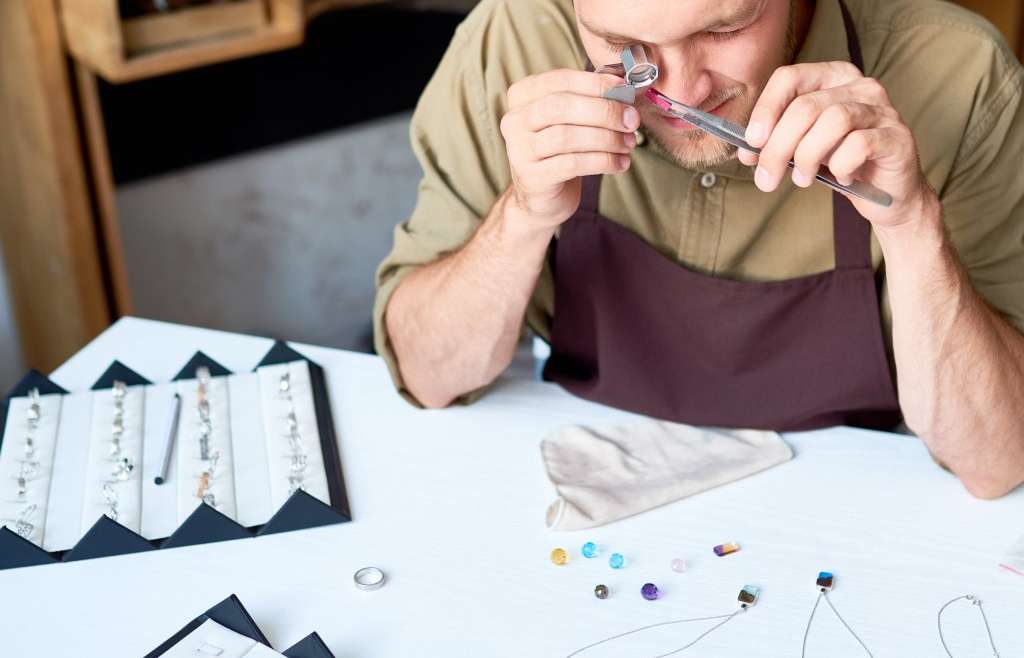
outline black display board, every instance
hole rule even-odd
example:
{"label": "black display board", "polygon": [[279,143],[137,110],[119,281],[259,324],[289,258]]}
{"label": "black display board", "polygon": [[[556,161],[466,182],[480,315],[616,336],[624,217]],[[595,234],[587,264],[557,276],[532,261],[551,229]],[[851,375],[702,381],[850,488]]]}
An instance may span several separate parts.
{"label": "black display board", "polygon": [[[255,368],[301,361],[308,362],[316,418],[331,504],[327,505],[300,489],[290,496],[264,525],[245,528],[204,502],[166,539],[148,540],[103,515],[69,551],[48,552],[5,527],[0,528],[0,570],[79,560],[252,537],[347,522],[351,518],[324,372],[322,368],[281,341],[277,341]],[[0,443],[11,398],[25,396],[35,387],[42,394],[69,393],[37,371],[32,371],[19,382],[4,400],[0,413]],[[115,380],[131,385],[142,385],[151,383],[116,360],[100,377],[92,388],[98,390],[112,387]],[[197,367],[206,365],[214,376],[230,375],[230,371],[201,352],[197,352],[181,370],[175,380],[194,378]]]}

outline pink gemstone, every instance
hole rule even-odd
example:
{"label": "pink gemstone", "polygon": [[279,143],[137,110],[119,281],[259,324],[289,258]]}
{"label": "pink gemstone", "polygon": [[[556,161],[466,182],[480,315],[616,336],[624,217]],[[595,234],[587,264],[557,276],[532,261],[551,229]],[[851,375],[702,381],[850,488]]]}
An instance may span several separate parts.
{"label": "pink gemstone", "polygon": [[671,565],[672,570],[678,573],[683,573],[687,570],[688,566],[685,560],[676,558],[672,560]]}

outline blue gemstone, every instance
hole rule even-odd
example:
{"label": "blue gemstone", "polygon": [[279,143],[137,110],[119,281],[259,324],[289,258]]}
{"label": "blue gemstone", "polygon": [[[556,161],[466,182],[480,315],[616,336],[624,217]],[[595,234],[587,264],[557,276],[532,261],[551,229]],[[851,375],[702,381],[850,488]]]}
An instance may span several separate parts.
{"label": "blue gemstone", "polygon": [[617,553],[613,553],[609,559],[609,565],[614,569],[621,569],[624,565],[624,558],[621,554]]}
{"label": "blue gemstone", "polygon": [[582,553],[584,557],[588,558],[592,558],[596,557],[597,553],[597,545],[592,542],[586,542],[582,547]]}

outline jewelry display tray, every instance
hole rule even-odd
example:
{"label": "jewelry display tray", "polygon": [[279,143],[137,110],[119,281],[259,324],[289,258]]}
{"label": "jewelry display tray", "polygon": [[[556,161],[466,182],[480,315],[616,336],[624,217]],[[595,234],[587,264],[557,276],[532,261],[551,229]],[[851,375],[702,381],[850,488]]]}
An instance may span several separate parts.
{"label": "jewelry display tray", "polygon": [[[268,640],[260,630],[251,616],[234,594],[190,622],[165,642],[148,654],[143,658],[159,658],[205,622],[211,620],[235,632],[272,648]],[[288,658],[335,658],[318,634],[314,632],[281,653]]]}
{"label": "jewelry display tray", "polygon": [[[304,362],[308,365],[310,389],[330,505],[301,489],[294,492],[276,510],[270,508],[266,522],[244,526],[204,502],[198,504],[188,517],[166,536],[147,539],[104,514],[67,550],[46,550],[5,526],[0,527],[0,570],[90,559],[259,536],[348,522],[351,518],[323,368],[278,340],[251,372],[265,367]],[[37,389],[41,395],[56,394],[67,397],[70,393],[37,371],[30,371],[6,397],[0,410],[0,449],[4,438],[11,402],[15,398],[26,397],[32,389]],[[129,386],[151,386],[152,382],[115,360],[90,390],[112,389],[116,380]],[[198,368],[205,366],[214,378],[232,376],[232,372],[201,352],[197,352],[174,378],[174,382],[194,379]],[[140,477],[152,481],[154,474],[143,469]],[[175,453],[183,448],[179,440],[174,447]],[[262,409],[252,409],[253,414],[260,414]]]}

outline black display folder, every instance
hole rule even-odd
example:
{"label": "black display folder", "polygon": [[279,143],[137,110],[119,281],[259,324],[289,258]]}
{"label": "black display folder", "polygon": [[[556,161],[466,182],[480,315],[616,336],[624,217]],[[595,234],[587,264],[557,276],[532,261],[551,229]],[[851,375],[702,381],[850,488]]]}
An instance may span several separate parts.
{"label": "black display folder", "polygon": [[[238,598],[232,595],[187,624],[174,635],[143,658],[159,658],[206,621],[211,620],[237,633],[250,638],[268,647],[273,648]],[[314,632],[281,653],[290,658],[335,658],[318,634]]]}
{"label": "black display folder", "polygon": [[[169,537],[150,541],[102,515],[71,550],[49,553],[6,528],[0,528],[0,570],[69,561],[99,558],[130,553],[246,538],[347,522],[351,517],[323,368],[278,340],[255,368],[304,360],[309,366],[315,413],[320,433],[320,443],[327,478],[330,506],[301,490],[296,491],[264,525],[245,528],[204,502]],[[6,417],[11,398],[25,396],[35,387],[43,394],[68,392],[41,374],[33,370],[9,393],[0,409],[0,433],[6,425]],[[97,380],[92,390],[110,388],[116,380],[131,385],[150,384],[145,378],[116,361]],[[174,380],[195,378],[196,367],[206,365],[214,376],[231,374],[228,370],[201,352],[197,352]],[[305,652],[292,657],[330,655]]]}

